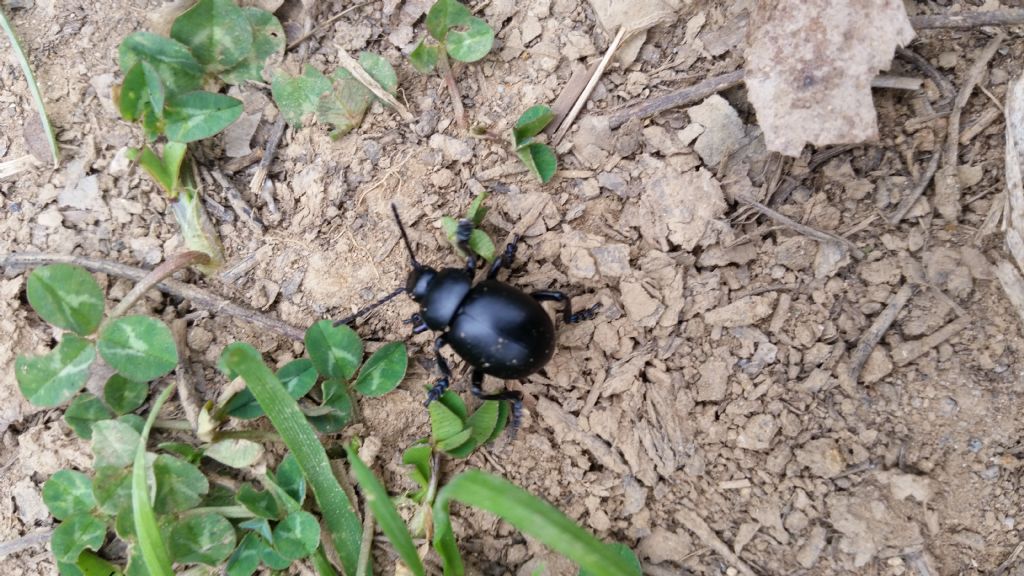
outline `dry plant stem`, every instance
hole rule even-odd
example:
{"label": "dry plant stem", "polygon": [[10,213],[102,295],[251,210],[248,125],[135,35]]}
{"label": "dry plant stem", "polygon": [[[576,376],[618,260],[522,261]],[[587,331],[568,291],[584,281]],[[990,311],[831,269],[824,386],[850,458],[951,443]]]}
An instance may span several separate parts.
{"label": "dry plant stem", "polygon": [[886,307],[862,336],[852,354],[848,374],[849,384],[855,386],[862,370],[872,352],[916,291],[916,287],[911,282],[904,283],[897,293],[891,298]]}
{"label": "dry plant stem", "polygon": [[110,318],[116,318],[122,316],[136,301],[162,281],[178,271],[195,264],[208,264],[210,259],[207,254],[197,251],[188,251],[173,255],[144,276],[110,313]]}
{"label": "dry plant stem", "polygon": [[212,170],[209,172],[218,183],[224,191],[232,208],[239,217],[239,219],[246,222],[255,231],[262,234],[266,231],[263,223],[256,212],[242,197],[238,190],[231,181],[218,170]]}
{"label": "dry plant stem", "polygon": [[847,239],[837,235],[810,227],[795,221],[788,217],[750,198],[742,196],[737,196],[737,200],[750,206],[763,215],[768,217],[778,223],[794,230],[806,236],[822,242],[836,242],[844,246],[850,250],[853,255],[859,259],[863,257],[863,252]]}
{"label": "dry plant stem", "polygon": [[374,517],[370,508],[369,501],[364,504],[363,525],[363,531],[359,555],[356,572],[357,575],[363,575],[368,574],[369,566],[372,555],[373,537],[375,529]]}
{"label": "dry plant stem", "polygon": [[583,91],[596,71],[600,61],[596,61],[584,68],[578,69],[570,78],[550,108],[554,117],[543,132],[550,136],[556,132]]}
{"label": "dry plant stem", "polygon": [[[236,304],[226,299],[189,284],[171,279],[167,279],[155,285],[160,291],[181,298],[189,299],[195,307],[233,316],[264,327],[297,341],[304,340],[304,331],[280,320],[247,307]],[[60,254],[34,253],[9,254],[0,261],[2,268],[22,268],[54,263],[65,263],[80,266],[94,272],[103,273],[139,282],[150,273],[144,269],[104,260]]]}
{"label": "dry plant stem", "polygon": [[955,96],[955,88],[951,82],[941,73],[925,58],[913,51],[907,48],[897,48],[896,54],[913,65],[932,80],[936,85],[943,97],[933,105],[935,109],[941,110],[946,108],[952,101]]}
{"label": "dry plant stem", "polygon": [[756,576],[755,572],[726,544],[719,538],[706,522],[686,505],[675,514],[677,518],[706,545],[716,552],[728,563],[745,576]]}
{"label": "dry plant stem", "polygon": [[888,219],[889,223],[893,225],[897,224],[904,219],[906,215],[928,187],[932,179],[937,171],[942,154],[935,150],[926,168],[925,172],[912,190],[901,201],[894,212]]}
{"label": "dry plant stem", "polygon": [[613,129],[617,128],[633,118],[645,119],[672,108],[694,104],[714,94],[737,86],[743,82],[744,73],[742,69],[709,78],[694,85],[678,89],[670,93],[643,101],[638,104],[613,112],[607,116],[609,127]]}
{"label": "dry plant stem", "polygon": [[250,182],[250,191],[252,195],[260,194],[267,206],[268,211],[274,215],[279,214],[273,195],[269,193],[264,193],[264,184],[268,175],[270,166],[276,156],[276,152],[286,127],[286,123],[283,116],[279,115],[271,129],[271,131],[266,143],[265,150],[258,166]]}
{"label": "dry plant stem", "polygon": [[43,531],[34,532],[27,534],[15,539],[0,543],[0,558],[20,551],[29,548],[44,544],[49,541],[53,531],[51,528]]}
{"label": "dry plant stem", "polygon": [[621,27],[610,45],[589,81],[552,138],[552,143],[557,145],[562,139],[571,127],[573,123],[599,81],[614,54],[625,38],[627,32],[625,27]]}
{"label": "dry plant stem", "polygon": [[39,164],[38,160],[33,155],[28,154],[0,164],[0,180],[13,176],[19,173],[32,168]]}
{"label": "dry plant stem", "polygon": [[[999,565],[992,573],[993,576],[1002,576],[1007,573],[1010,567],[1014,564],[1024,551],[1024,542],[1020,542],[1006,560]],[[2,556],[2,552],[0,552],[0,556]]]}
{"label": "dry plant stem", "polygon": [[902,343],[895,348],[892,353],[893,362],[897,366],[904,366],[968,327],[973,319],[968,316],[961,316],[950,322],[943,327],[926,337],[916,340]]}
{"label": "dry plant stem", "polygon": [[369,4],[371,2],[362,2],[349,7],[316,26],[315,28],[302,35],[287,46],[286,51],[293,50],[311,37],[323,31],[328,26],[340,19],[345,15],[352,11]]}
{"label": "dry plant stem", "polygon": [[191,427],[193,432],[198,430],[198,423],[200,408],[192,376],[189,349],[187,343],[187,321],[183,318],[177,318],[171,324],[171,330],[179,358],[179,362],[176,368],[176,383],[179,402]]}
{"label": "dry plant stem", "polygon": [[336,44],[335,46],[338,51],[338,57],[342,66],[352,74],[354,78],[360,82],[376,96],[389,106],[395,109],[404,121],[409,122],[413,121],[414,117],[410,111],[392,95],[382,88],[378,82],[370,76],[354,58],[341,46]]}
{"label": "dry plant stem", "polygon": [[461,133],[468,133],[468,123],[462,101],[461,94],[459,90],[444,48],[440,48],[438,52],[437,64],[445,81],[448,92],[451,99],[457,125]]}
{"label": "dry plant stem", "polygon": [[974,12],[962,14],[946,15],[923,15],[913,16],[909,18],[912,26],[917,30],[942,28],[949,29],[968,29],[989,26],[1010,26],[1024,24],[1024,10],[1018,9],[1005,10],[986,12]]}

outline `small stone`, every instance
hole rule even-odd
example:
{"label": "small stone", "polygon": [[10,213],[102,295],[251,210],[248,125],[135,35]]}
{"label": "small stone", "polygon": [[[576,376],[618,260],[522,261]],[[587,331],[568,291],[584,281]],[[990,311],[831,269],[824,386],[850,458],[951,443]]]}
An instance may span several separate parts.
{"label": "small stone", "polygon": [[958,179],[962,189],[967,189],[979,183],[982,179],[984,175],[984,170],[982,165],[975,165],[971,166],[967,165],[962,165],[958,167]]}
{"label": "small stone", "polygon": [[954,51],[946,51],[939,54],[937,63],[940,68],[951,69],[955,67],[958,61],[958,54]]}
{"label": "small stone", "polygon": [[626,244],[616,243],[606,245],[593,248],[590,251],[596,262],[601,275],[605,276],[618,278],[627,275],[630,271],[630,253],[629,248]]}
{"label": "small stone", "polygon": [[698,137],[704,133],[705,127],[695,122],[692,122],[678,132],[678,139],[683,146],[690,146]]}
{"label": "small stone", "polygon": [[774,310],[774,305],[777,298],[776,292],[767,294],[745,297],[722,307],[704,313],[704,319],[706,323],[713,326],[732,327],[751,325],[771,315]]}
{"label": "small stone", "polygon": [[620,175],[617,173],[602,172],[597,175],[597,180],[600,187],[608,190],[621,196],[627,185],[626,180]]}
{"label": "small stone", "polygon": [[788,239],[780,243],[776,249],[776,253],[775,258],[777,263],[795,271],[800,271],[809,268],[813,263],[817,254],[818,242],[812,239],[802,236],[797,236]]}
{"label": "small stone", "polygon": [[716,169],[724,157],[738,147],[738,143],[744,136],[744,125],[738,114],[728,101],[716,94],[711,96],[699,105],[691,107],[688,111],[691,120],[703,126],[705,130],[698,138],[694,148],[706,166]]}
{"label": "small stone", "polygon": [[660,564],[666,562],[671,562],[682,565],[692,550],[692,542],[689,536],[680,532],[671,532],[662,527],[656,527],[649,536],[641,540],[638,546],[638,551],[642,557],[646,557],[652,564]]}
{"label": "small stone", "polygon": [[430,137],[429,146],[434,149],[441,151],[447,160],[462,163],[468,162],[473,156],[473,148],[467,143],[460,139],[436,133]]}
{"label": "small stone", "polygon": [[669,156],[683,151],[684,147],[676,134],[663,127],[654,125],[647,127],[642,130],[642,135],[648,146],[652,148],[664,156]]}
{"label": "small stone", "polygon": [[808,468],[813,475],[825,478],[830,478],[837,475],[845,470],[846,462],[839,449],[836,440],[829,438],[819,438],[806,443],[795,451],[796,461]]}
{"label": "small stone", "polygon": [[827,543],[827,532],[825,528],[817,524],[812,530],[810,534],[796,554],[796,559],[801,566],[807,569],[812,568],[817,562]]}
{"label": "small stone", "polygon": [[776,419],[772,416],[768,414],[757,414],[749,419],[743,429],[737,437],[736,444],[739,448],[758,451],[764,451],[769,449],[771,440],[778,431],[780,426]]}
{"label": "small stone", "polygon": [[654,325],[665,308],[663,304],[648,293],[640,283],[633,281],[623,281],[620,287],[622,294],[622,303],[628,317],[638,326],[649,327]]}
{"label": "small stone", "polygon": [[704,363],[699,369],[701,376],[697,384],[697,396],[696,400],[700,402],[718,402],[724,399],[727,391],[729,370],[729,366],[725,361],[718,359],[711,359]]}
{"label": "small stone", "polygon": [[876,347],[871,353],[860,374],[860,380],[866,384],[871,384],[880,381],[892,371],[893,365],[888,353],[882,347]]}

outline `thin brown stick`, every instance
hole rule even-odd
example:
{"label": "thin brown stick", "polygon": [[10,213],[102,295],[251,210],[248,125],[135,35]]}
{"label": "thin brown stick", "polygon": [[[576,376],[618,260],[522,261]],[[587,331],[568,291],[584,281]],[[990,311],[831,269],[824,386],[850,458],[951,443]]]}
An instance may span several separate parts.
{"label": "thin brown stick", "polygon": [[400,102],[392,95],[388,92],[371,76],[366,72],[356,59],[351,56],[345,48],[335,43],[335,47],[338,52],[338,57],[341,64],[353,77],[367,88],[378,98],[387,105],[396,110],[404,121],[409,122],[414,120],[413,114]]}
{"label": "thin brown stick", "polygon": [[927,59],[910,49],[909,48],[897,48],[896,54],[917,68],[934,82],[942,95],[940,99],[932,105],[936,110],[942,110],[952,103],[956,93],[955,88],[948,78],[937,70]]}
{"label": "thin brown stick", "polygon": [[242,197],[239,191],[231,181],[218,170],[212,169],[208,172],[218,183],[224,191],[232,208],[238,216],[240,220],[244,221],[255,231],[261,234],[265,233],[265,227],[262,220],[254,209]]}
{"label": "thin brown stick", "polygon": [[861,337],[852,354],[850,364],[847,372],[848,386],[856,386],[861,372],[872,352],[916,291],[915,284],[908,282],[903,284],[896,294],[891,298],[886,307],[878,316],[866,332]]}
{"label": "thin brown stick", "polygon": [[552,141],[555,145],[559,143],[571,127],[577,116],[586,103],[616,51],[626,37],[627,31],[626,27],[620,27],[617,33],[584,89],[554,134]]}
{"label": "thin brown stick", "polygon": [[[154,286],[161,291],[180,298],[189,299],[196,307],[233,316],[264,327],[297,341],[304,340],[304,331],[280,320],[247,307],[236,304],[231,301],[189,284],[171,279],[167,279]],[[62,254],[34,253],[18,253],[8,255],[0,261],[0,268],[23,268],[54,263],[65,263],[79,266],[95,272],[103,273],[139,282],[149,274],[147,270],[110,261]]]}
{"label": "thin brown stick", "polygon": [[355,10],[371,3],[368,1],[353,5],[326,20],[315,27],[295,40],[287,46],[286,51],[291,51],[313,36],[320,33],[328,26],[340,19],[345,15],[354,10]]}
{"label": "thin brown stick", "polygon": [[140,298],[160,282],[178,271],[194,264],[208,264],[210,259],[207,254],[197,251],[188,251],[173,255],[151,271],[130,290],[116,307],[111,311],[109,318],[116,318],[122,315]]}
{"label": "thin brown stick", "polygon": [[609,127],[613,129],[617,128],[633,118],[645,119],[672,108],[693,104],[701,101],[711,95],[737,86],[743,82],[744,70],[737,70],[728,73],[706,79],[694,85],[678,89],[664,95],[644,100],[613,112],[607,116]]}
{"label": "thin brown stick", "polygon": [[269,172],[270,166],[276,156],[276,152],[286,127],[284,116],[280,114],[272,127],[260,162],[250,182],[250,191],[252,195],[260,194],[264,201],[268,210],[272,215],[277,216],[279,212],[272,193],[266,192],[264,185]]}
{"label": "thin brown stick", "polygon": [[788,217],[751,198],[740,195],[736,199],[750,206],[763,215],[782,225],[821,242],[833,242],[841,244],[847,248],[858,258],[863,258],[863,252],[849,240],[838,235],[813,228],[795,221]]}
{"label": "thin brown stick", "polygon": [[28,533],[18,538],[0,543],[0,558],[20,551],[29,548],[45,544],[50,538],[53,532],[52,528],[40,531]]}
{"label": "thin brown stick", "polygon": [[1003,42],[1005,36],[1000,30],[988,43],[971,66],[956,98],[947,123],[948,129],[942,167],[936,174],[935,205],[937,211],[948,221],[956,221],[962,208],[960,202],[961,192],[958,177],[960,123],[962,112],[975,88],[986,71],[989,62]]}
{"label": "thin brown stick", "polygon": [[905,218],[906,215],[928,187],[938,169],[942,155],[938,150],[934,150],[925,171],[914,187],[901,201],[894,212],[888,218],[889,223],[895,225]]}
{"label": "thin brown stick", "polygon": [[197,432],[199,423],[200,403],[197,399],[196,387],[192,376],[189,349],[187,343],[187,321],[183,318],[176,318],[171,324],[171,332],[178,352],[179,360],[176,370],[176,382],[179,401],[193,432]]}
{"label": "thin brown stick", "polygon": [[756,574],[726,543],[722,541],[708,524],[695,512],[685,506],[676,512],[676,517],[685,527],[696,535],[700,540],[723,558],[726,562],[734,567],[745,576],[756,576]]}
{"label": "thin brown stick", "polygon": [[892,353],[893,361],[896,366],[903,366],[911,362],[931,349],[936,347],[946,340],[957,334],[970,325],[973,320],[968,316],[960,316],[928,336],[920,339],[902,343],[895,348]]}
{"label": "thin brown stick", "polygon": [[923,15],[913,16],[909,18],[912,26],[917,30],[942,28],[947,29],[968,29],[989,26],[1010,26],[1024,24],[1024,9],[1009,9],[1000,11],[982,12],[976,12],[947,15]]}
{"label": "thin brown stick", "polygon": [[468,122],[459,89],[445,51],[442,47],[438,52],[437,64],[446,85],[452,104],[456,122],[461,134],[468,132]]}

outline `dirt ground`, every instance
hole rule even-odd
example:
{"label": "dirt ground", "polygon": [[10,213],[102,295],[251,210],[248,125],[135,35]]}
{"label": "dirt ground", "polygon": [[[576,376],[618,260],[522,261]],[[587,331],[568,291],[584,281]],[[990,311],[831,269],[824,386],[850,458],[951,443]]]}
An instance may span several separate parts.
{"label": "dirt ground", "polygon": [[[442,80],[417,74],[403,56],[421,32],[426,0],[366,2],[287,56],[330,71],[338,66],[335,46],[380,52],[397,67],[401,98],[418,117],[411,126],[376,104],[363,126],[335,143],[324,129],[288,130],[270,172],[278,214],[247,192],[253,165],[228,174],[267,225],[262,233],[236,215],[220,186],[207,186],[209,204],[229,260],[220,276],[183,278],[303,328],[319,318],[338,318],[403,283],[408,265],[387,205],[399,205],[422,262],[456,262],[439,226],[441,215],[461,214],[477,191],[492,191],[486,230],[499,240],[524,232],[511,283],[528,289],[566,289],[577,306],[604,304],[597,320],[561,329],[556,356],[541,374],[511,386],[526,393],[524,425],[518,434],[445,469],[481,466],[544,497],[604,539],[622,541],[636,549],[648,574],[738,574],[742,568],[715,546],[722,544],[756,574],[1021,574],[1024,442],[1024,345],[1020,321],[993,276],[992,261],[1004,255],[1002,235],[977,236],[993,202],[1002,201],[1004,132],[1002,115],[960,146],[960,174],[965,206],[958,222],[945,221],[922,203],[898,226],[876,216],[889,214],[924,170],[946,121],[925,116],[940,94],[930,79],[919,91],[875,90],[881,140],[792,160],[768,153],[743,88],[730,89],[695,111],[679,108],[611,130],[593,119],[620,105],[739,68],[751,1],[685,3],[679,25],[654,29],[631,65],[610,67],[574,129],[558,148],[563,174],[544,187],[522,170],[506,144],[458,133]],[[4,5],[30,57],[64,151],[60,169],[39,168],[0,183],[0,251],[71,252],[150,268],[182,247],[159,190],[125,159],[125,148],[140,143],[141,131],[119,119],[110,99],[119,40],[135,30],[151,29],[160,1],[5,0]],[[611,41],[587,3],[564,0],[490,0],[478,12],[498,31],[495,51],[482,62],[455,68],[470,121],[505,135],[522,109],[554,101],[572,74],[597,59]],[[60,421],[62,410],[38,410],[22,400],[12,374],[15,354],[43,352],[55,336],[26,306],[23,275],[8,271],[0,280],[0,509],[0,543],[52,526],[39,489],[60,467],[90,468],[89,449]],[[421,387],[434,378],[430,334],[407,337],[414,303],[402,298],[359,324],[361,335],[372,342],[407,338],[414,356],[409,376],[397,392],[361,403],[366,421],[346,433],[379,438],[382,473],[393,491],[408,487],[400,452],[429,429]],[[224,344],[250,341],[275,365],[302,354],[302,345],[222,314],[203,312],[155,292],[138,306],[166,319],[188,316],[191,356],[206,376],[199,391],[210,398],[226,383],[214,366]],[[482,574],[575,574],[566,562],[485,513],[457,510],[456,533],[472,567]],[[38,139],[27,86],[5,40],[0,43],[0,162],[24,155]],[[989,35],[982,30],[921,32],[912,46],[957,87]],[[998,108],[1024,54],[1019,30],[1013,29],[963,113],[964,127]],[[902,285],[918,286],[855,383],[843,380],[855,346]],[[760,216],[734,198],[744,190],[802,224],[846,237],[857,250],[824,244]],[[44,543],[0,559],[0,573],[9,576],[57,573]],[[265,87],[247,86],[238,94],[260,123],[250,147],[261,149],[276,114]],[[908,360],[903,351],[960,317],[965,328]],[[223,136],[200,149],[201,164],[220,168],[229,160]],[[100,276],[112,301],[131,288],[125,280]],[[319,21],[350,6],[346,1],[319,2]],[[970,8],[949,1],[907,6],[919,11]],[[894,72],[923,78],[919,70],[897,59]],[[726,155],[713,150],[718,135],[726,140]]]}

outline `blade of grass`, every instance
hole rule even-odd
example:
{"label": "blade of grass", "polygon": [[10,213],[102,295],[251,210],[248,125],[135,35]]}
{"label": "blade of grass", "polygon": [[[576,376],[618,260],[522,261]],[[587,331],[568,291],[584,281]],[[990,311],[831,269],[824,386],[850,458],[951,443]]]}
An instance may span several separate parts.
{"label": "blade of grass", "polygon": [[354,508],[334,476],[326,452],[297,405],[277,378],[264,363],[259,353],[250,345],[243,343],[233,343],[224,350],[221,359],[222,366],[241,375],[250,390],[289,449],[294,455],[314,494],[343,565],[346,574],[356,574],[361,537],[361,524]]}
{"label": "blade of grass", "polygon": [[525,534],[529,535],[578,564],[595,576],[623,576],[640,574],[616,552],[548,503],[504,479],[476,470],[469,470],[455,477],[440,491],[434,505],[435,537],[434,545],[445,563],[445,574],[459,576],[464,572],[455,542],[449,515],[449,501],[453,500],[491,512],[508,522]]}
{"label": "blade of grass", "polygon": [[26,55],[22,50],[11,25],[0,6],[0,25],[8,37],[18,61],[25,75],[32,96],[38,110],[41,121],[49,142],[54,168],[59,167],[59,151],[57,141],[45,110],[43,100]]}
{"label": "blade of grass", "polygon": [[150,492],[148,487],[145,461],[147,439],[162,406],[176,389],[176,385],[172,384],[165,388],[155,401],[142,431],[134,460],[132,471],[132,486],[131,495],[134,524],[144,562],[149,574],[156,576],[174,576],[172,565],[167,547],[162,538],[150,500]]}
{"label": "blade of grass", "polygon": [[425,575],[425,570],[405,523],[399,515],[385,488],[370,469],[362,462],[353,446],[349,445],[346,450],[352,470],[357,482],[363,489],[369,506],[381,529],[392,544],[401,559],[415,576],[421,576]]}

